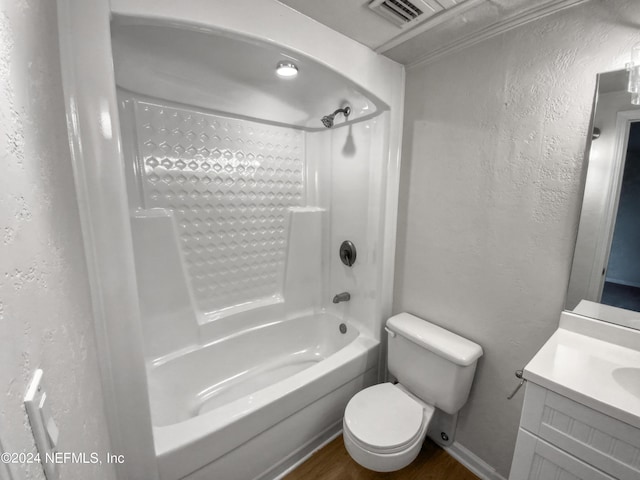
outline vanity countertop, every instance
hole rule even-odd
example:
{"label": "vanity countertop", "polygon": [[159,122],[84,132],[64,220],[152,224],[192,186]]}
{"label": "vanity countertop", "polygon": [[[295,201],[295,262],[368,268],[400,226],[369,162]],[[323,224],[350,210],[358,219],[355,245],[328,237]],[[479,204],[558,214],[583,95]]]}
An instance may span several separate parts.
{"label": "vanity countertop", "polygon": [[640,429],[640,331],[605,323],[568,312],[563,312],[559,328],[525,367],[523,378]]}

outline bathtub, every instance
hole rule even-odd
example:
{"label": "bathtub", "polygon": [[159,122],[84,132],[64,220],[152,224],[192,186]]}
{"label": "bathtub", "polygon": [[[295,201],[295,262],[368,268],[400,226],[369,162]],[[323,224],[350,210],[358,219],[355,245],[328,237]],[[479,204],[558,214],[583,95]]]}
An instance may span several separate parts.
{"label": "bathtub", "polygon": [[327,312],[269,323],[242,331],[199,347],[157,360],[148,365],[149,396],[153,426],[154,440],[161,478],[165,480],[190,479],[239,479],[274,478],[312,450],[314,445],[338,432],[344,408],[349,398],[363,388],[376,382],[379,342],[362,333],[351,322],[346,322],[346,332],[342,334],[340,326],[343,321]]}

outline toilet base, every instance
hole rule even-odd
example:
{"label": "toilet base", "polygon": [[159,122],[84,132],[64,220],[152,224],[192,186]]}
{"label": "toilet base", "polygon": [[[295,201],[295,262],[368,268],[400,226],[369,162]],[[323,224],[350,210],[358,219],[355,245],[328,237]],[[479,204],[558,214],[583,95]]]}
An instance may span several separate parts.
{"label": "toilet base", "polygon": [[353,439],[343,421],[343,440],[348,453],[358,464],[370,470],[378,472],[389,472],[399,470],[407,466],[415,460],[419,453],[426,436],[426,431],[411,445],[399,452],[390,453],[386,454],[382,453],[372,452],[364,448]]}

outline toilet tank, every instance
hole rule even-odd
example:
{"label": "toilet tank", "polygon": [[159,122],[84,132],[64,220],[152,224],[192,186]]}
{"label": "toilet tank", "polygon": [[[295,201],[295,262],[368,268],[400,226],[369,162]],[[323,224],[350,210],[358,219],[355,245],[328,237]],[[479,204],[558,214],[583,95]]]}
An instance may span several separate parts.
{"label": "toilet tank", "polygon": [[483,353],[482,348],[477,344],[438,326],[407,313],[402,313],[387,320],[388,342],[388,369],[407,390],[427,403],[449,414],[454,414],[467,402],[476,367],[477,360]]}

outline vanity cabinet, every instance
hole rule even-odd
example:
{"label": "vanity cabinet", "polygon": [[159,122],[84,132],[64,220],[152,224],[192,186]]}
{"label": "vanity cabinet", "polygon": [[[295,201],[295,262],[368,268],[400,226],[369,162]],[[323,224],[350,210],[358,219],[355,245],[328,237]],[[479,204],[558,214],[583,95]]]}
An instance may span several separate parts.
{"label": "vanity cabinet", "polygon": [[509,480],[549,480],[553,479],[572,480],[640,480],[640,429],[637,428],[529,381],[526,386],[524,406]]}

